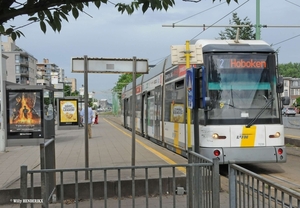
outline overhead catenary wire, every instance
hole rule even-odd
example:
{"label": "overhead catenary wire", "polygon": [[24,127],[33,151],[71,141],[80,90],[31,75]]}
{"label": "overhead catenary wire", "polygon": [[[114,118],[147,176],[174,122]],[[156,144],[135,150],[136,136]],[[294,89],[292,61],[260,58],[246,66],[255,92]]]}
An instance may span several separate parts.
{"label": "overhead catenary wire", "polygon": [[297,35],[292,37],[284,40],[276,43],[274,44],[271,45],[273,46],[278,45],[284,42],[288,41],[297,37],[300,37],[300,34]]}
{"label": "overhead catenary wire", "polygon": [[204,10],[199,12],[195,14],[185,18],[174,23],[172,24],[176,24],[183,21],[198,15],[205,12],[215,8],[225,3],[224,1],[223,3],[221,3],[217,5]]}
{"label": "overhead catenary wire", "polygon": [[[231,14],[238,9],[243,6],[250,1],[248,0],[247,1],[240,5],[236,8],[232,10],[232,11],[228,13],[224,16],[212,24],[212,26],[219,22],[229,15]],[[208,28],[204,28],[206,29],[202,31],[192,38],[190,39],[192,40],[199,36],[200,35],[208,29],[211,27],[206,27]]]}
{"label": "overhead catenary wire", "polygon": [[287,1],[289,3],[294,5],[300,7],[300,5],[297,5],[296,3],[288,1],[289,0],[284,0]]}

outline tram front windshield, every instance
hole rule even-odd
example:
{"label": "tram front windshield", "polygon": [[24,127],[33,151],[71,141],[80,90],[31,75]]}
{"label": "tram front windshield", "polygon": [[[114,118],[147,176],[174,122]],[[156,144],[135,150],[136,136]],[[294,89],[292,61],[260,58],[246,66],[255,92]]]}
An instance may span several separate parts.
{"label": "tram front windshield", "polygon": [[208,94],[212,102],[212,107],[207,114],[207,118],[211,123],[238,124],[244,124],[256,117],[260,113],[256,123],[263,123],[267,122],[271,123],[275,123],[279,122],[279,109],[276,91],[276,64],[274,54],[220,54],[210,56],[209,66],[207,66]]}

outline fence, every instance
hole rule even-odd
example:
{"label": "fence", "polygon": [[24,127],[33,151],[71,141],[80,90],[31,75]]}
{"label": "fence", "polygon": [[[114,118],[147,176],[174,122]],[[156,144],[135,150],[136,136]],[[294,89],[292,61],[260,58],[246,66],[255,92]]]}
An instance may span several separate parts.
{"label": "fence", "polygon": [[230,207],[233,208],[241,207],[245,208],[250,207],[281,207],[300,208],[300,193],[284,187],[271,181],[256,174],[246,169],[234,164],[229,164],[228,168],[229,178],[229,183]]}
{"label": "fence", "polygon": [[[27,170],[26,166],[21,167],[21,196],[21,203],[23,199],[32,199],[36,198],[33,184],[36,174],[45,174],[47,179],[53,173],[58,173],[60,183],[57,186],[57,199],[64,208],[64,199],[74,199],[77,207],[80,199],[89,199],[89,207],[93,207],[93,199],[103,199],[104,207],[109,207],[108,198],[113,197],[117,197],[118,207],[122,207],[122,197],[128,197],[132,198],[131,207],[135,208],[135,203],[136,197],[141,196],[145,197],[145,206],[150,207],[149,202],[151,197],[158,196],[157,206],[162,208],[166,195],[173,200],[168,202],[171,207],[219,207],[219,167],[218,160],[211,162],[198,154],[194,153],[190,153],[190,164],[163,165],[147,166],[116,167],[96,168],[58,169]],[[182,198],[183,194],[185,194],[184,206],[177,201],[178,195]],[[84,180],[85,171],[89,171],[89,182]],[[51,184],[49,180],[45,180],[45,186],[47,191]],[[49,207],[49,200],[43,200],[43,207]],[[29,189],[27,187],[27,177],[29,174],[30,178]],[[30,196],[27,195],[27,189],[29,190]],[[130,175],[130,180],[127,179]],[[201,163],[199,161],[206,161]],[[43,199],[47,198],[43,196]]]}
{"label": "fence", "polygon": [[[213,160],[207,158],[201,155],[191,151],[188,151],[188,164],[214,164],[211,166],[203,167],[194,169],[196,168],[190,167],[193,169],[188,173],[190,174],[188,178],[192,178],[192,180],[196,182],[191,184],[189,192],[191,193],[194,192],[197,197],[193,197],[193,195],[189,194],[189,203],[194,205],[193,207],[220,207],[220,198],[219,194],[220,190],[219,162],[217,158]],[[202,177],[197,177],[200,175]]]}
{"label": "fence", "polygon": [[[41,143],[40,146],[40,165],[41,169],[55,169],[56,167],[55,154],[55,140],[56,139],[52,138],[45,142],[46,143]],[[50,201],[53,195],[55,199],[56,185],[56,175],[55,171],[47,174],[41,172],[41,190],[43,198],[43,201]]]}

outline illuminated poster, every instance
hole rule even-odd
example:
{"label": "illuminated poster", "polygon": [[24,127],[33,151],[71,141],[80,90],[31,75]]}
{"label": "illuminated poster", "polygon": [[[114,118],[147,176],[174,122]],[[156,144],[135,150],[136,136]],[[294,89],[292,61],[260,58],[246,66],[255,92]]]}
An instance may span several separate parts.
{"label": "illuminated poster", "polygon": [[8,130],[7,132],[8,138],[43,138],[43,125],[42,102],[42,91],[19,91],[13,90],[15,91],[7,91],[7,101],[8,99],[7,105],[8,117],[7,115],[8,123]]}
{"label": "illuminated poster", "polygon": [[64,99],[59,101],[59,119],[60,125],[78,125],[78,100],[74,99]]}
{"label": "illuminated poster", "polygon": [[184,122],[184,105],[182,104],[171,104],[171,122],[180,123]]}

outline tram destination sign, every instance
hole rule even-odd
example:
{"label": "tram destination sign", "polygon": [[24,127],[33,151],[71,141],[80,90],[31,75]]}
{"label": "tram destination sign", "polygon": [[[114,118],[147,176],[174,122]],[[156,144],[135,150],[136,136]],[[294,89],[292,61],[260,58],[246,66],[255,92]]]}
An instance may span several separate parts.
{"label": "tram destination sign", "polygon": [[[133,71],[133,67],[134,61],[133,59],[121,58],[120,59],[116,58],[94,58],[88,57],[87,60],[87,69],[88,73],[129,73]],[[84,73],[84,57],[77,57],[71,59],[72,72],[79,73]],[[135,59],[136,61],[136,73],[145,74],[147,74],[149,69],[148,66],[148,60],[146,59]]]}

